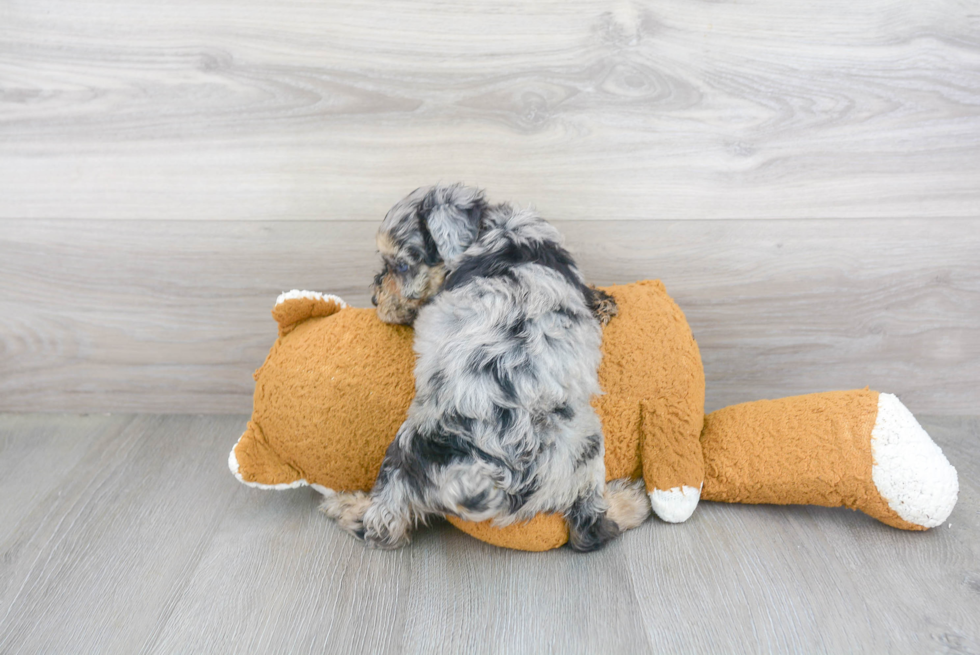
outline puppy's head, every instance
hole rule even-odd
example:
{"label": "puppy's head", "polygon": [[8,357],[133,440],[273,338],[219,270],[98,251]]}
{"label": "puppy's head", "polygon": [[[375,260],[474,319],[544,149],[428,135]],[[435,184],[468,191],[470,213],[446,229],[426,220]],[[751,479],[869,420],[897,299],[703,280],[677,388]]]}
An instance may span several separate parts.
{"label": "puppy's head", "polygon": [[447,266],[451,266],[477,237],[481,218],[487,205],[480,190],[457,184],[417,189],[393,207],[386,216],[377,234],[377,245],[383,261],[382,270],[375,276],[372,300],[381,320],[388,323],[411,324],[422,306],[440,291],[445,279]]}

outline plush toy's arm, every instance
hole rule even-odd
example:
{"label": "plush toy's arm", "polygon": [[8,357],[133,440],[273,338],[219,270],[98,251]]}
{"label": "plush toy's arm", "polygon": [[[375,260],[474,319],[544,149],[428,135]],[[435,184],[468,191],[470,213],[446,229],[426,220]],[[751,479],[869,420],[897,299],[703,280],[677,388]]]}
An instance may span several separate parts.
{"label": "plush toy's arm", "polygon": [[716,411],[705,418],[701,441],[705,465],[705,479],[702,497],[707,500],[741,503],[806,504],[848,507],[862,511],[895,528],[922,530],[939,525],[948,517],[958,497],[957,473],[937,446],[895,396],[865,389],[814,394],[741,404]]}
{"label": "plush toy's arm", "polygon": [[[689,396],[677,395],[641,401],[641,456],[644,479],[653,510],[661,520],[674,523],[686,521],[693,513],[700,499],[705,470],[700,438],[703,421],[703,410],[690,407],[692,400]],[[703,405],[703,396],[696,399]]]}

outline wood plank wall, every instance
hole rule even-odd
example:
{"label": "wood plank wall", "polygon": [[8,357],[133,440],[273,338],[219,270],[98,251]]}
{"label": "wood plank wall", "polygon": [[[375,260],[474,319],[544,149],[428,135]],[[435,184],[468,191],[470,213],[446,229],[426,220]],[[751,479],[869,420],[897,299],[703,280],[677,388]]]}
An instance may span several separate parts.
{"label": "wood plank wall", "polygon": [[11,0],[0,5],[0,410],[209,412],[248,411],[253,371],[275,337],[268,311],[278,292],[295,287],[332,291],[363,305],[375,257],[371,236],[386,208],[418,184],[460,180],[486,187],[492,199],[533,203],[563,230],[589,278],[601,284],[661,277],[687,313],[702,348],[708,380],[708,409],[755,398],[866,384],[898,393],[917,412],[975,414],[980,402],[980,11],[974,1],[757,2],[599,2],[309,2],[134,0]]}

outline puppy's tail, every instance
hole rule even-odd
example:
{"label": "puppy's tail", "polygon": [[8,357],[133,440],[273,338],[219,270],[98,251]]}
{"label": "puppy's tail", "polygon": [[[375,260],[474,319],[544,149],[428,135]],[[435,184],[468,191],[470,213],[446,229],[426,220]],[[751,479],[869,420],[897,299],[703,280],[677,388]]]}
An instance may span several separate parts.
{"label": "puppy's tail", "polygon": [[351,492],[338,492],[328,489],[323,492],[323,499],[319,506],[319,510],[337,522],[338,526],[359,539],[363,539],[364,535],[363,518],[371,502],[370,496],[363,491]]}
{"label": "puppy's tail", "polygon": [[623,531],[637,527],[651,514],[651,505],[645,492],[642,480],[632,480],[624,478],[610,481],[605,484],[604,498],[608,506],[606,516],[614,522]]}

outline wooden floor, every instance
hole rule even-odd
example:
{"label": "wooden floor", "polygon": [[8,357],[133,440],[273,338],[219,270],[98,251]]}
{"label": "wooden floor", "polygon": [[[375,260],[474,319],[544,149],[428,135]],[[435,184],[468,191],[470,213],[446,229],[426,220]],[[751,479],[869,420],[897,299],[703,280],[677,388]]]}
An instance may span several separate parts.
{"label": "wooden floor", "polygon": [[960,472],[960,500],[947,524],[922,534],[896,531],[857,513],[839,509],[703,504],[688,523],[668,526],[653,519],[598,553],[583,556],[564,550],[541,554],[506,551],[477,542],[444,524],[420,532],[411,546],[397,552],[368,552],[316,512],[313,491],[256,491],[239,484],[226,469],[227,454],[245,424],[244,415],[0,415],[0,653],[632,653],[980,653],[980,418],[926,418],[921,421]]}

